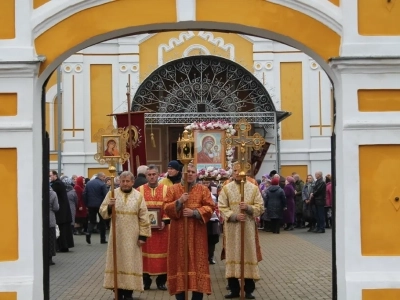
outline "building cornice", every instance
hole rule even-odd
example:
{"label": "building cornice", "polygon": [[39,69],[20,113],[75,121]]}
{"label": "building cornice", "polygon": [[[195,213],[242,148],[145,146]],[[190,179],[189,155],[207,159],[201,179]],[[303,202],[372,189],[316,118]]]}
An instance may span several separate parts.
{"label": "building cornice", "polygon": [[357,74],[364,73],[369,74],[392,73],[400,73],[400,56],[382,56],[376,57],[339,57],[330,59],[329,64],[333,70],[339,72],[343,74]]}
{"label": "building cornice", "polygon": [[38,75],[40,64],[43,60],[36,60],[32,61],[0,61],[0,78],[17,78],[15,77],[22,78],[30,78]]}

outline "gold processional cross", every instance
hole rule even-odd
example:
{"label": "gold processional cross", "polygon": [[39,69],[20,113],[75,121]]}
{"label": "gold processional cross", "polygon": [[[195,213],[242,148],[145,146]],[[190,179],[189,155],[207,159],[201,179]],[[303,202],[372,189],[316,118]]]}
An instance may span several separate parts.
{"label": "gold processional cross", "polygon": [[251,130],[251,126],[245,119],[241,119],[234,127],[237,133],[237,136],[233,136],[228,134],[226,138],[222,139],[221,143],[223,144],[225,143],[227,149],[231,149],[233,147],[239,147],[238,157],[238,161],[240,164],[240,175],[244,177],[251,168],[250,164],[247,160],[247,151],[251,149],[258,150],[265,144],[265,140],[259,133],[255,133],[252,137],[247,134]]}

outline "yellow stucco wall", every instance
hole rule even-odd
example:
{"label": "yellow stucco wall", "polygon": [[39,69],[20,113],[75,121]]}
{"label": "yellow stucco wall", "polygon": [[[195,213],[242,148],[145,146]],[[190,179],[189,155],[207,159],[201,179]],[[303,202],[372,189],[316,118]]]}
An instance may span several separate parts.
{"label": "yellow stucco wall", "polygon": [[0,1],[0,18],[1,22],[0,31],[0,40],[3,39],[14,39],[15,37],[15,0],[4,0]]}
{"label": "yellow stucco wall", "polygon": [[376,1],[372,0],[358,0],[358,30],[360,35],[371,36],[376,36],[380,35],[385,36],[393,36],[400,35],[400,5],[396,4],[395,0]]}
{"label": "yellow stucco wall", "polygon": [[0,93],[0,116],[16,116],[17,114],[17,108],[18,100],[17,93]]}
{"label": "yellow stucco wall", "polygon": [[395,111],[400,111],[400,90],[387,89],[367,90],[358,90],[358,103],[359,111],[364,112],[372,112]]}

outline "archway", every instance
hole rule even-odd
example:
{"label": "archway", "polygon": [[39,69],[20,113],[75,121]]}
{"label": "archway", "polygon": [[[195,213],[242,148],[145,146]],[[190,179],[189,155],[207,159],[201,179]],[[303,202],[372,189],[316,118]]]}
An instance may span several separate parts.
{"label": "archway", "polygon": [[[154,8],[158,9],[158,1],[149,1],[136,6],[128,1],[114,1],[107,4],[86,9],[78,12],[66,18],[59,18],[56,25],[41,33],[35,40],[35,44],[37,53],[46,57],[46,61],[42,64],[39,78],[42,83],[59,64],[76,51],[99,42],[118,37],[146,32],[148,33],[175,30],[202,30],[219,31],[245,34],[262,37],[278,41],[299,49],[314,58],[327,73],[335,83],[335,76],[327,63],[330,57],[339,56],[340,36],[331,28],[307,15],[286,7],[268,2],[252,1],[253,7],[248,3],[241,2],[234,6],[227,0],[216,4],[211,1],[202,1],[197,8],[197,20],[175,23],[174,7],[171,2],[167,8],[154,13]],[[206,17],[205,11],[225,9],[226,14],[222,19],[220,15],[214,14]],[[57,48],[50,45],[61,36],[68,36],[72,30],[75,34],[68,39],[63,39]],[[129,21],[119,17],[127,11],[132,11],[132,7],[134,12]],[[300,29],[305,27],[313,28],[314,35],[310,35]],[[99,24],[110,15],[112,19],[99,26],[93,24]],[[144,11],[151,11],[153,16],[139,13]],[[84,31],[79,29],[83,27],[89,29]],[[273,19],[279,20],[278,24]]]}

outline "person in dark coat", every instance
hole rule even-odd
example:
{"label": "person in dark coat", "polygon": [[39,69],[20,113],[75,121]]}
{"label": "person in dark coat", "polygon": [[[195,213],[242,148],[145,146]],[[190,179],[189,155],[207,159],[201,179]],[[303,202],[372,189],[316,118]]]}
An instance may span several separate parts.
{"label": "person in dark coat", "polygon": [[301,180],[299,174],[294,174],[293,177],[295,181],[295,210],[296,216],[295,214],[296,220],[296,224],[295,228],[305,228],[305,222],[303,218],[303,203],[302,194],[304,186],[304,182]]}
{"label": "person in dark coat", "polygon": [[59,206],[58,202],[57,195],[52,189],[50,186],[49,195],[49,233],[48,237],[49,253],[48,251],[49,257],[49,264],[51,265],[55,265],[54,261],[52,259],[53,256],[56,256],[56,239],[57,241],[56,234],[56,221],[55,212],[59,211]]}
{"label": "person in dark coat", "polygon": [[323,177],[322,172],[319,171],[315,173],[315,175],[316,181],[314,185],[313,193],[311,195],[311,199],[312,201],[315,205],[315,214],[317,221],[317,228],[313,231],[316,233],[325,233],[325,216],[326,194],[326,185],[324,181],[323,182]]}
{"label": "person in dark coat", "polygon": [[73,248],[74,246],[73,234],[71,225],[72,217],[68,198],[66,188],[63,182],[59,179],[57,171],[54,170],[50,172],[51,187],[57,195],[58,200],[59,204],[59,210],[55,213],[56,217],[56,222],[59,228],[60,234],[59,238],[57,239],[58,249],[61,252],[68,252],[69,248]]}
{"label": "person in dark coat", "polygon": [[146,173],[148,168],[146,165],[142,165],[138,167],[137,172],[137,177],[134,182],[133,188],[136,189],[142,185],[146,184],[148,182],[146,177]]}
{"label": "person in dark coat", "polygon": [[86,242],[91,245],[91,235],[95,226],[97,223],[97,215],[99,218],[98,228],[100,231],[100,244],[107,244],[106,237],[106,225],[104,220],[100,214],[99,209],[108,192],[108,190],[104,181],[106,177],[104,173],[99,173],[94,179],[89,181],[86,185],[83,193],[83,197],[85,204],[88,209],[89,214],[89,218],[88,231],[86,235]]}
{"label": "person in dark coat", "polygon": [[286,199],[285,194],[283,190],[279,185],[279,178],[274,177],[271,181],[271,185],[266,192],[264,199],[264,206],[266,209],[267,218],[271,220],[271,229],[273,233],[280,234],[280,221],[283,216],[283,211],[287,209],[286,204]]}
{"label": "person in dark coat", "polygon": [[314,179],[312,175],[308,175],[307,178],[306,183],[304,186],[302,194],[302,198],[304,203],[303,210],[303,219],[309,223],[309,228],[308,232],[312,232],[315,228],[316,221],[314,213],[315,209],[313,204],[311,201],[311,195],[313,191],[314,187]]}
{"label": "person in dark coat", "polygon": [[294,181],[293,177],[289,176],[286,179],[284,190],[285,195],[286,199],[287,209],[284,213],[284,222],[286,223],[286,227],[285,230],[293,230],[294,228],[293,223],[294,225],[295,209],[295,200],[294,202],[295,192]]}

